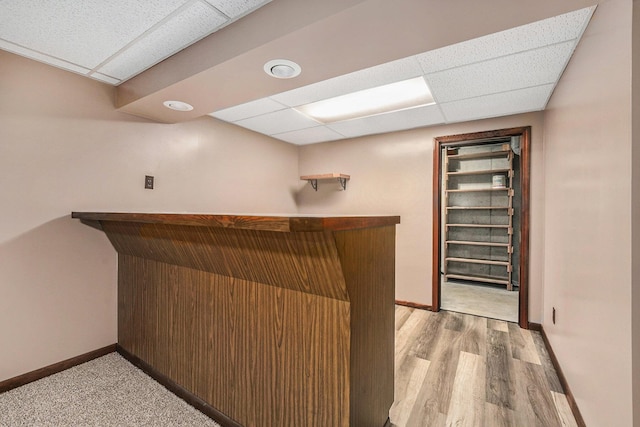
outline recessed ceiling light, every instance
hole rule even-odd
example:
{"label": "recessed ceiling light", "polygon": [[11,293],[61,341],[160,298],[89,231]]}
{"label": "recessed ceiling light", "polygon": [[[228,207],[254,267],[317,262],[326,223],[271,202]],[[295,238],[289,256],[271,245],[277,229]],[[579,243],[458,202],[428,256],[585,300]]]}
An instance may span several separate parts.
{"label": "recessed ceiling light", "polygon": [[408,109],[435,103],[428,87],[423,77],[417,77],[412,79],[401,81],[356,92],[296,107],[297,110],[323,123],[329,123]]}
{"label": "recessed ceiling light", "polygon": [[277,59],[267,62],[263,67],[265,72],[269,75],[276,78],[285,79],[293,78],[297,76],[301,73],[301,67],[296,63],[292,61],[281,59]]}
{"label": "recessed ceiling light", "polygon": [[194,108],[193,106],[187,103],[180,101],[170,100],[164,102],[163,105],[168,108],[177,111],[182,111],[184,112],[193,110]]}

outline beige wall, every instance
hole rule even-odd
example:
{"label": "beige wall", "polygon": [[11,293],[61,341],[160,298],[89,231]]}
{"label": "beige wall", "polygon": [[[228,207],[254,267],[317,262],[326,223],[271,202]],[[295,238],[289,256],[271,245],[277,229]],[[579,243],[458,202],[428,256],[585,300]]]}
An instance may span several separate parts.
{"label": "beige wall", "polygon": [[[207,118],[178,125],[156,124],[113,111],[112,98],[114,89],[103,84],[0,51],[0,269],[0,381],[116,342],[116,253],[102,233],[69,218],[71,211],[129,211],[287,213],[295,212],[294,188],[298,185],[296,147]],[[143,188],[145,174],[155,175],[157,189],[150,191]]]}
{"label": "beige wall", "polygon": [[632,67],[632,185],[632,356],[633,402],[634,424],[640,427],[640,0],[633,0]]}
{"label": "beige wall", "polygon": [[298,195],[298,205],[300,213],[327,213],[361,215],[387,214],[401,216],[401,224],[397,227],[396,298],[400,300],[431,305],[432,243],[432,212],[433,138],[442,136],[522,126],[532,126],[531,221],[530,268],[530,321],[540,323],[542,314],[542,269],[543,199],[544,177],[542,165],[542,113],[531,113],[508,117],[419,129],[383,135],[369,136],[351,140],[303,146],[300,150],[299,169],[301,175],[320,173],[339,172],[352,175],[346,191],[339,191],[339,185],[331,183],[320,184],[317,193],[308,185],[302,187]]}
{"label": "beige wall", "polygon": [[[545,112],[545,189],[544,284],[544,328],[588,426],[632,426],[631,349],[631,102],[631,32],[632,2],[627,0],[612,0],[601,2]],[[558,312],[555,326],[550,320],[553,306]]]}

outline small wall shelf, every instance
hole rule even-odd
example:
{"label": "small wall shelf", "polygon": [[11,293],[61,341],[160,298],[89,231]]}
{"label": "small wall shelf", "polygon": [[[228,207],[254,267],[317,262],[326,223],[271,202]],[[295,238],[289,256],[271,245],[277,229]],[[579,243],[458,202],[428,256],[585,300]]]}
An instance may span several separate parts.
{"label": "small wall shelf", "polygon": [[346,190],[346,182],[350,179],[350,175],[343,174],[339,173],[331,173],[327,174],[321,174],[301,176],[300,179],[308,181],[316,192],[318,188],[318,180],[324,180],[337,179],[341,186],[343,190]]}

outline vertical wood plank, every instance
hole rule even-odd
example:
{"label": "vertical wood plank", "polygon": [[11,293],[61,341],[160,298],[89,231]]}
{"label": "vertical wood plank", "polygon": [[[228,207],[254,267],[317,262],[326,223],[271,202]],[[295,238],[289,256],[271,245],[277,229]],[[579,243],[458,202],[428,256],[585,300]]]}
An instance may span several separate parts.
{"label": "vertical wood plank", "polygon": [[563,427],[579,427],[573,415],[569,404],[565,395],[564,394],[552,391],[551,394],[554,403],[560,420],[560,425]]}
{"label": "vertical wood plank", "polygon": [[350,368],[350,427],[384,425],[389,416],[389,409],[394,401],[395,279],[395,227],[388,226],[354,230],[334,233],[335,243],[348,293],[350,304],[351,345]]}
{"label": "vertical wood plank", "polygon": [[454,381],[450,405],[447,416],[446,426],[474,427],[484,424],[485,395],[484,372],[484,363],[481,356],[461,351]]}
{"label": "vertical wood plank", "polygon": [[540,365],[542,365],[529,330],[522,329],[517,325],[513,323],[508,323],[509,335],[510,340],[512,357],[519,360]]}
{"label": "vertical wood plank", "polygon": [[395,400],[389,412],[389,418],[396,426],[405,426],[412,409],[415,406],[418,395],[423,385],[430,363],[429,361],[414,357],[409,357],[404,362],[401,367],[396,373],[396,377]]}
{"label": "vertical wood plank", "polygon": [[516,397],[515,400],[516,404],[515,411],[517,425],[548,427],[553,426],[559,426],[560,422],[542,367],[533,363],[525,362],[515,359],[510,359],[514,369],[513,383]]}
{"label": "vertical wood plank", "polygon": [[509,349],[508,334],[504,332],[493,330],[487,331],[486,376],[486,401],[491,404],[509,409],[513,409],[515,405],[513,401],[514,392],[509,362],[511,355]]}

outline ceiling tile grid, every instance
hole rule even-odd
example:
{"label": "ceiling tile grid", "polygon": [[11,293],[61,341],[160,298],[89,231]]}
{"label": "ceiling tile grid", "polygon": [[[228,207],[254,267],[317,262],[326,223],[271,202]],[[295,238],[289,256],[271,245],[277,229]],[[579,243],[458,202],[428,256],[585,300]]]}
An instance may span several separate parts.
{"label": "ceiling tile grid", "polygon": [[444,115],[447,119],[446,122],[450,123],[496,117],[535,111],[540,111],[544,109],[551,94],[555,86],[555,82],[551,84],[493,94],[441,104],[440,107]]}
{"label": "ceiling tile grid", "polygon": [[267,0],[152,0],[139,1],[119,0],[2,0],[0,4],[0,48],[42,62],[115,85],[138,74],[151,66],[271,1]]}
{"label": "ceiling tile grid", "polygon": [[317,126],[315,127],[307,128],[294,131],[271,135],[274,137],[283,141],[299,145],[304,145],[322,142],[344,139],[345,136],[325,126]]}
{"label": "ceiling tile grid", "polygon": [[575,45],[572,41],[518,53],[426,75],[425,78],[436,101],[441,103],[514,90],[556,82],[559,78]]}
{"label": "ceiling tile grid", "polygon": [[242,104],[212,113],[210,115],[219,119],[230,122],[236,122],[240,120],[264,114],[273,112],[287,108],[287,106],[275,101],[270,98],[262,98],[257,100]]}
{"label": "ceiling tile grid", "polygon": [[431,73],[517,53],[579,38],[584,30],[595,8],[591,7],[573,12],[481,37],[453,45],[423,53],[416,56],[425,74]]}
{"label": "ceiling tile grid", "polygon": [[[306,144],[420,127],[543,110],[566,66],[595,9],[594,6],[493,34],[351,73],[216,112],[209,115],[294,144]],[[333,123],[323,124],[311,119],[305,121],[294,107],[370,88],[413,78],[422,75],[432,93],[437,105],[430,105]]]}
{"label": "ceiling tile grid", "polygon": [[267,135],[273,135],[292,131],[319,126],[318,122],[300,113],[294,109],[286,109],[234,122],[238,125]]}
{"label": "ceiling tile grid", "polygon": [[219,28],[228,21],[227,17],[208,5],[197,1],[180,10],[162,25],[156,27],[123,51],[110,60],[104,66],[97,68],[101,73],[115,77],[123,81],[138,73],[138,70],[149,68],[172,54],[201,39],[210,33],[212,28]]}

